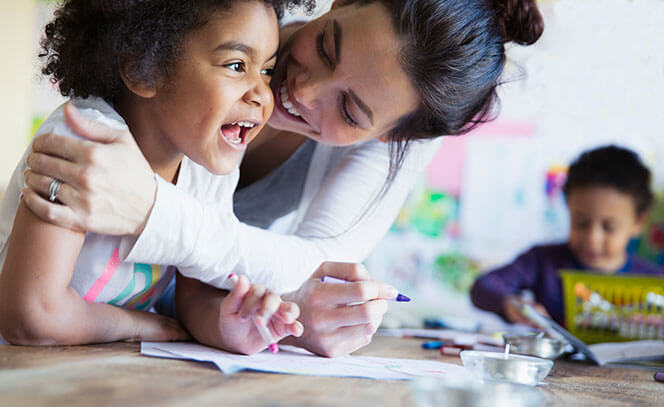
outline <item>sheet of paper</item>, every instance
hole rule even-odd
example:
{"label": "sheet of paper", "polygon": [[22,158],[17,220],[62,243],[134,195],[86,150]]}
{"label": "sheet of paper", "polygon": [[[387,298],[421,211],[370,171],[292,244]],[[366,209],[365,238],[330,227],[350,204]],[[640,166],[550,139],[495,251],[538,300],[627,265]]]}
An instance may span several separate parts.
{"label": "sheet of paper", "polygon": [[644,340],[640,341],[613,343],[600,343],[587,346],[593,353],[599,365],[615,362],[628,362],[652,360],[660,360],[664,359],[664,341],[658,340]]}
{"label": "sheet of paper", "polygon": [[349,355],[330,359],[318,356],[296,347],[282,346],[276,355],[266,351],[251,356],[237,355],[191,342],[142,342],[141,347],[141,355],[212,362],[224,373],[231,373],[245,369],[268,372],[303,375],[363,378],[387,380],[407,380],[419,377],[452,377],[466,379],[471,379],[472,375],[461,366],[429,360],[420,360]]}
{"label": "sheet of paper", "polygon": [[376,334],[382,336],[411,337],[437,339],[450,340],[459,345],[473,345],[479,343],[498,346],[504,345],[502,338],[496,338],[490,335],[484,334],[466,332],[449,329],[434,329],[412,328],[399,328],[397,329],[379,329]]}

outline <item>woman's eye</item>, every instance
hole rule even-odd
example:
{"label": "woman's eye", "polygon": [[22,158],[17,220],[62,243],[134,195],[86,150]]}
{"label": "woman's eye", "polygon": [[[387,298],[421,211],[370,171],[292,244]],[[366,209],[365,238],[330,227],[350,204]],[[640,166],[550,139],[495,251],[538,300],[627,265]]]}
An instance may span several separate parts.
{"label": "woman's eye", "polygon": [[223,66],[237,72],[244,72],[245,68],[244,63],[240,62],[233,62],[223,65]]}
{"label": "woman's eye", "polygon": [[325,50],[324,44],[325,34],[325,27],[323,27],[323,28],[316,38],[316,43],[317,51],[322,60],[329,66],[333,66],[332,61]]}
{"label": "woman's eye", "polygon": [[349,113],[347,109],[347,95],[343,92],[340,99],[340,106],[341,114],[344,119],[350,126],[355,127],[359,127],[359,125],[352,117]]}

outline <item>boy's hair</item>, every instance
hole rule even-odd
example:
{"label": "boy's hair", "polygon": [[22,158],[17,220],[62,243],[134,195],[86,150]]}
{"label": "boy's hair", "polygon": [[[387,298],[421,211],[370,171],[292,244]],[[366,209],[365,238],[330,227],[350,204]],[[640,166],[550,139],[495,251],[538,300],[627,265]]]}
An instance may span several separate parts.
{"label": "boy's hair", "polygon": [[[229,10],[237,0],[64,0],[55,13],[53,20],[46,25],[41,43],[42,50],[39,56],[45,59],[42,74],[51,76],[51,82],[58,85],[61,95],[68,97],[79,97],[98,96],[112,104],[125,87],[120,73],[120,64],[126,67],[125,73],[133,80],[151,84],[160,77],[168,77],[176,60],[180,56],[183,40],[188,33],[205,25],[213,12]],[[291,9],[302,5],[309,13],[313,8],[316,0],[262,0],[266,5],[274,8],[278,18],[282,16],[285,8]]]}
{"label": "boy's hair", "polygon": [[632,197],[637,215],[641,215],[649,209],[653,201],[653,194],[650,188],[651,174],[649,170],[641,161],[638,155],[631,150],[613,145],[609,145],[584,152],[569,167],[567,179],[563,188],[564,193],[567,197],[575,189],[587,187],[609,187]]}

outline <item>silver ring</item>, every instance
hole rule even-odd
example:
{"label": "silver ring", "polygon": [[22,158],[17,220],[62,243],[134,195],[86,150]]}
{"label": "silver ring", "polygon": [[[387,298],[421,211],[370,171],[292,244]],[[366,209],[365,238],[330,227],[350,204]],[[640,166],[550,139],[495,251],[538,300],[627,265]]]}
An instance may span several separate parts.
{"label": "silver ring", "polygon": [[53,179],[49,187],[49,201],[54,202],[57,200],[57,194],[58,194],[63,183],[61,180],[57,179]]}

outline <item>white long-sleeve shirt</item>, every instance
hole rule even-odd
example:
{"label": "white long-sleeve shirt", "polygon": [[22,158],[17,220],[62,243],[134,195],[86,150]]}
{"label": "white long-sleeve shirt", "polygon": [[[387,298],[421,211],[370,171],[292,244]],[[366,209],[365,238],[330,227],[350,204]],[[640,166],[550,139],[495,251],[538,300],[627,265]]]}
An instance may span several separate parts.
{"label": "white long-sleeve shirt", "polygon": [[[403,165],[386,193],[378,199],[389,169],[388,145],[375,140],[341,148],[317,144],[310,163],[298,209],[285,220],[275,222],[273,229],[287,227],[286,234],[242,224],[228,209],[228,197],[219,197],[219,202],[201,201],[185,190],[175,188],[172,184],[159,180],[155,204],[143,232],[135,242],[127,242],[128,252],[121,253],[126,261],[169,264],[175,265],[185,275],[221,288],[231,288],[225,285],[226,276],[232,272],[246,274],[252,282],[263,284],[278,292],[285,292],[296,289],[323,261],[359,262],[365,259],[394,221],[411,188],[427,166],[440,145],[440,140],[413,142],[406,155]],[[191,166],[187,187],[196,189],[211,188],[210,182],[226,182],[225,177],[213,176],[200,167]]]}

